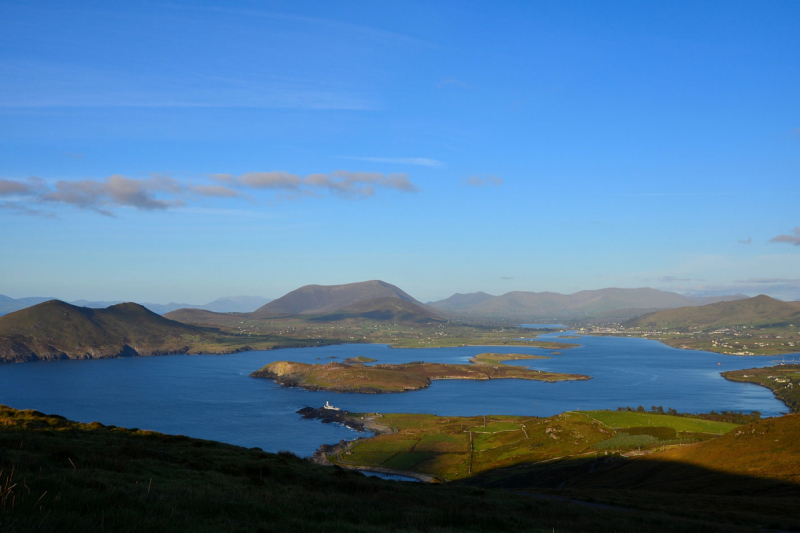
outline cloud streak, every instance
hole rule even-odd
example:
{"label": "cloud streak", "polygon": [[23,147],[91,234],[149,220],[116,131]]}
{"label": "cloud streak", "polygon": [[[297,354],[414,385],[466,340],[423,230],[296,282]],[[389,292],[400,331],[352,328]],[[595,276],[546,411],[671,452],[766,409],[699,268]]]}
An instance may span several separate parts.
{"label": "cloud streak", "polygon": [[15,196],[17,197],[34,195],[43,190],[46,186],[43,180],[35,177],[31,177],[23,181],[0,179],[0,197]]}
{"label": "cloud streak", "polygon": [[265,189],[289,193],[283,199],[292,199],[304,196],[321,196],[328,193],[347,199],[358,199],[374,196],[378,189],[388,189],[406,193],[413,193],[419,190],[406,173],[394,173],[388,174],[339,170],[331,173],[315,173],[305,177],[282,171],[260,172],[251,172],[236,176],[225,174],[212,175],[212,179],[224,183],[230,187],[246,189]]}
{"label": "cloud streak", "polygon": [[55,185],[55,190],[42,195],[40,200],[53,203],[60,203],[84,209],[90,209],[107,216],[113,216],[113,212],[108,209],[117,206],[132,207],[142,210],[164,210],[172,206],[183,205],[182,199],[163,200],[156,197],[159,192],[165,192],[173,195],[181,191],[181,187],[174,179],[163,177],[159,177],[141,180],[133,179],[118,175],[113,175],[103,181],[84,180],[76,181],[58,181]]}
{"label": "cloud streak", "polygon": [[239,192],[223,185],[197,185],[190,188],[191,192],[201,196],[207,197],[230,198],[239,196]]}
{"label": "cloud streak", "polygon": [[414,193],[419,190],[406,173],[389,174],[339,170],[329,173],[319,173],[302,176],[283,171],[249,172],[236,176],[232,174],[213,174],[209,176],[210,183],[185,185],[170,177],[157,175],[142,180],[115,174],[102,180],[59,180],[51,187],[38,177],[25,180],[0,179],[0,209],[17,214],[40,215],[48,216],[53,215],[36,209],[36,205],[64,206],[93,211],[106,216],[113,216],[116,208],[134,208],[141,211],[162,211],[186,205],[201,198],[215,199],[255,198],[244,191],[271,193],[275,199],[287,201],[307,197],[322,197],[331,196],[349,200],[365,199],[376,195],[379,190],[391,190],[403,193]]}
{"label": "cloud streak", "polygon": [[788,284],[800,283],[800,279],[774,278],[750,278],[742,280],[735,280],[735,283],[762,284],[767,284],[790,283]]}
{"label": "cloud streak", "polygon": [[793,230],[793,235],[782,234],[772,238],[769,242],[778,243],[783,243],[792,244],[796,246],[800,246],[800,227],[795,227]]}
{"label": "cloud streak", "polygon": [[19,195],[25,195],[30,193],[28,185],[24,183],[15,181],[7,180],[0,180],[0,196]]}
{"label": "cloud streak", "polygon": [[497,187],[502,186],[504,182],[501,177],[492,175],[486,177],[476,176],[469,177],[465,182],[466,185],[472,187]]}

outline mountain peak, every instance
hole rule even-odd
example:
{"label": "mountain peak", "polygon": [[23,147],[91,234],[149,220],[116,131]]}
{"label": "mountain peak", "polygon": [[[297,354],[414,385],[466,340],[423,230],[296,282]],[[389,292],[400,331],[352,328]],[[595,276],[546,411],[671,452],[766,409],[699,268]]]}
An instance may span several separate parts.
{"label": "mountain peak", "polygon": [[360,282],[337,285],[307,285],[299,288],[261,307],[253,313],[254,317],[290,315],[306,315],[330,313],[361,301],[372,300],[380,298],[397,298],[418,305],[422,304],[396,286],[380,280],[371,280]]}

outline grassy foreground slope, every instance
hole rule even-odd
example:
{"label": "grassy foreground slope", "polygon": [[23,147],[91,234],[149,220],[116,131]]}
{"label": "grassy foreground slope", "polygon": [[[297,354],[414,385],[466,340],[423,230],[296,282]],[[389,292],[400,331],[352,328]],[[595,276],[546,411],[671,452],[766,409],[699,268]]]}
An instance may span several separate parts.
{"label": "grassy foreground slope", "polygon": [[[721,494],[746,493],[752,495],[759,493],[771,493],[780,494],[789,485],[796,486],[792,493],[800,496],[800,415],[790,415],[782,417],[767,419],[739,427],[718,438],[653,454],[630,462],[619,468],[613,467],[595,476],[576,481],[574,485],[585,487],[618,487],[629,486],[634,483],[642,490],[654,490],[676,492],[683,490]],[[721,474],[740,476],[743,481],[735,486],[718,484],[717,476]]]}
{"label": "grassy foreground slope", "polygon": [[737,424],[682,417],[632,412],[621,413],[613,420],[603,420],[604,415],[618,415],[608,411],[568,412],[549,418],[506,416],[445,417],[421,414],[387,414],[366,416],[366,423],[391,428],[389,432],[367,439],[361,439],[326,453],[326,460],[345,466],[387,468],[429,475],[448,481],[458,480],[512,466],[544,462],[573,457],[595,456],[599,453],[623,453],[630,450],[651,450],[709,439],[736,428]]}
{"label": "grassy foreground slope", "polygon": [[674,416],[655,413],[644,413],[628,411],[604,411],[586,411],[581,413],[610,427],[619,429],[624,428],[668,427],[680,432],[705,433],[721,435],[727,433],[741,424],[681,416]]}
{"label": "grassy foreground slope", "polygon": [[219,531],[266,532],[454,532],[458,531],[567,532],[585,531],[630,533],[653,531],[702,532],[749,531],[734,525],[697,520],[681,520],[669,515],[596,509],[564,501],[545,500],[511,492],[461,487],[384,481],[341,469],[317,466],[288,454],[274,454],[207,441],[97,424],[81,424],[38,413],[0,407],[0,530],[11,532],[31,531],[50,532],[215,532]]}
{"label": "grassy foreground slope", "polygon": [[743,425],[720,437],[685,446],[679,446],[649,454],[623,456],[612,454],[593,454],[490,471],[465,481],[464,484],[547,494],[633,508],[654,513],[669,513],[677,516],[703,518],[719,522],[751,526],[755,530],[800,530],[800,518],[797,514],[800,493],[800,415],[789,415]]}

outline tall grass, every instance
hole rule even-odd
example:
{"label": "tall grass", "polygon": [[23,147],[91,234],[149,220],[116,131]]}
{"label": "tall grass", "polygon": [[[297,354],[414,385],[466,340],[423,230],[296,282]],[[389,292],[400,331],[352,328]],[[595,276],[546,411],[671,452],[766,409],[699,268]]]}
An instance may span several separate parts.
{"label": "tall grass", "polygon": [[593,447],[598,450],[622,450],[647,447],[657,444],[660,441],[655,437],[651,435],[631,435],[624,433],[619,433],[614,437],[594,444]]}
{"label": "tall grass", "polygon": [[654,446],[659,446],[679,444],[687,444],[697,442],[697,439],[659,439],[653,435],[643,434],[635,434],[619,433],[614,437],[597,443],[592,447],[597,450],[627,450],[639,448],[646,448]]}

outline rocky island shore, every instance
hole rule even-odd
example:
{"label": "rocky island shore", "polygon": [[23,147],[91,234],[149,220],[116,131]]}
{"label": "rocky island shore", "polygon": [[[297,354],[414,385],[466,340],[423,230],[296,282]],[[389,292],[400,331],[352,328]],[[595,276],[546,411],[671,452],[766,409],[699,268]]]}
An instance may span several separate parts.
{"label": "rocky island shore", "polygon": [[587,375],[545,372],[522,367],[505,365],[501,361],[511,359],[531,359],[543,357],[524,354],[480,354],[471,359],[472,364],[452,364],[417,362],[398,364],[378,364],[370,366],[332,362],[323,365],[284,361],[273,362],[252,373],[251,377],[272,379],[286,387],[300,387],[307,390],[317,391],[324,390],[335,392],[382,393],[395,393],[412,391],[428,388],[433,380],[455,379],[474,380],[507,379],[524,379],[551,382],[592,379]]}

